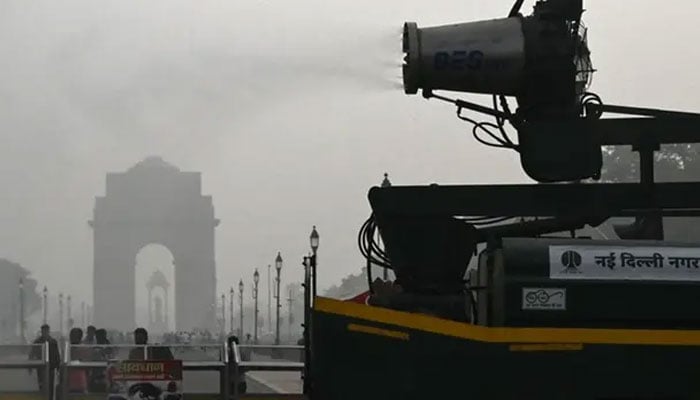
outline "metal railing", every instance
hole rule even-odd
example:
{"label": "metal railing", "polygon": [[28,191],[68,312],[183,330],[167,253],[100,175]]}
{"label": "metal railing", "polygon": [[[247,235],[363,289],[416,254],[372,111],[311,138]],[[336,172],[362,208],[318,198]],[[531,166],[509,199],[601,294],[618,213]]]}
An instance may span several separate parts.
{"label": "metal railing", "polygon": [[[219,392],[222,399],[228,400],[230,387],[229,352],[228,345],[224,344],[176,345],[164,345],[160,344],[146,345],[76,345],[66,344],[63,355],[63,362],[61,366],[61,384],[63,399],[68,399],[69,395],[67,381],[70,369],[98,369],[105,370],[111,361],[135,359],[142,360],[157,359],[149,349],[168,348],[174,359],[182,360],[183,371],[214,371],[219,372],[220,380],[220,388]],[[215,354],[210,357],[204,357],[210,350]]]}
{"label": "metal railing", "polygon": [[[233,357],[232,361],[233,373],[233,395],[234,399],[240,399],[239,386],[240,380],[246,372],[263,371],[284,371],[303,372],[304,368],[303,355],[305,346],[291,345],[238,345],[234,344],[232,349]],[[254,359],[256,355],[268,357],[267,351],[271,351],[271,359]],[[289,394],[284,397],[301,398],[299,394]],[[246,395],[255,395],[255,393],[246,393]],[[292,354],[297,353],[296,357]]]}
{"label": "metal railing", "polygon": [[[40,373],[44,374],[43,378],[44,386],[44,397],[49,399],[49,392],[46,390],[51,382],[51,374],[56,371],[50,368],[49,347],[48,343],[42,344],[18,345],[10,345],[6,344],[0,345],[0,370],[15,370],[19,369],[36,370],[36,374]],[[40,393],[40,389],[38,386],[36,393]],[[7,388],[0,388],[1,391]]]}
{"label": "metal railing", "polygon": [[[149,360],[154,352],[148,349],[167,347],[175,360],[182,360],[184,371],[208,371],[219,372],[219,392],[222,399],[229,400],[232,393],[235,400],[244,397],[255,397],[256,393],[238,394],[239,384],[247,372],[264,371],[287,371],[304,372],[304,346],[242,345],[235,345],[230,350],[226,344],[171,345],[158,344],[141,346],[137,345],[73,345],[66,343],[63,348],[61,362],[58,367],[59,375],[57,380],[61,398],[68,399],[73,396],[87,393],[69,393],[68,376],[70,371],[74,369],[98,370],[104,374],[111,361],[135,359]],[[47,383],[51,382],[50,375],[56,371],[50,368],[49,344],[40,345],[0,345],[0,369],[34,369],[44,374],[43,382]],[[275,397],[301,398],[301,394],[281,394]],[[49,392],[44,392],[41,397],[49,400]],[[38,359],[29,356],[35,354],[41,354]]]}

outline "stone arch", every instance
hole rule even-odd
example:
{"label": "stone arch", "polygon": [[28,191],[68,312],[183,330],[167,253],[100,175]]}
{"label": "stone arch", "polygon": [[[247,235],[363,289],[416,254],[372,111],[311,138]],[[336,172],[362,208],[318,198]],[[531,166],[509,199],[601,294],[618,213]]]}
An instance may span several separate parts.
{"label": "stone arch", "polygon": [[160,333],[172,331],[176,324],[174,312],[174,297],[177,291],[175,287],[173,257],[172,252],[166,247],[160,244],[152,243],[140,249],[137,255],[135,265],[136,287],[135,291],[136,311],[136,320],[139,326],[148,327],[149,332]]}
{"label": "stone arch", "polygon": [[201,174],[197,172],[184,172],[158,157],[149,157],[122,173],[108,173],[106,181],[106,195],[96,198],[93,220],[89,222],[94,234],[94,320],[96,326],[109,329],[130,330],[135,328],[135,274],[134,267],[137,253],[144,247],[153,243],[161,244],[171,251],[175,268],[175,283],[178,288],[175,298],[175,318],[179,331],[205,327],[214,328],[216,296],[215,229],[219,222],[214,216],[212,197],[201,195]]}

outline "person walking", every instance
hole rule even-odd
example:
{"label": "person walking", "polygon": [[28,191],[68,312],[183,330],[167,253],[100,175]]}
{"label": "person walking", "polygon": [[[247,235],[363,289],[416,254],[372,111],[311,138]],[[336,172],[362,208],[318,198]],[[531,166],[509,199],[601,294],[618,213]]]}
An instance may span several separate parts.
{"label": "person walking", "polygon": [[[88,370],[83,368],[71,368],[66,370],[67,372],[67,380],[66,378],[68,393],[73,394],[83,394],[87,393],[88,387]],[[78,361],[89,361],[91,356],[89,348],[84,347],[80,347],[83,336],[83,329],[77,328],[72,328],[69,334],[70,348],[70,359]]]}
{"label": "person walking", "polygon": [[36,368],[37,378],[37,383],[40,391],[50,400],[54,400],[55,378],[56,372],[60,364],[60,356],[58,342],[50,335],[50,326],[44,323],[41,328],[39,337],[33,341],[33,345],[29,355],[30,360],[42,360],[43,350],[43,344],[48,344],[49,357],[48,364],[48,374],[45,366]]}

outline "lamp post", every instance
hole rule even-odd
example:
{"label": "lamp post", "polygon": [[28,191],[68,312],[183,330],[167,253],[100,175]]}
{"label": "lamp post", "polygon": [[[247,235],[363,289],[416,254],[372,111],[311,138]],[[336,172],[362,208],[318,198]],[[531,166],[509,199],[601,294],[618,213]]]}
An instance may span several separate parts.
{"label": "lamp post", "polygon": [[23,345],[26,341],[25,332],[24,297],[24,285],[23,278],[20,277],[19,282],[19,294],[20,316],[19,324],[20,332],[20,340]]}
{"label": "lamp post", "polygon": [[244,285],[242,279],[239,282],[239,299],[240,315],[239,332],[239,336],[240,340],[243,340],[243,330],[244,326],[243,319],[244,321],[243,304],[243,295]]}
{"label": "lamp post", "polygon": [[48,314],[48,291],[46,286],[44,286],[43,291],[42,303],[43,313],[43,325],[47,324]]}
{"label": "lamp post", "polygon": [[61,292],[59,295],[59,338],[63,338],[63,295]]}
{"label": "lamp post", "polygon": [[268,330],[272,328],[272,327],[271,298],[272,300],[271,293],[272,290],[271,285],[271,266],[272,265],[268,264],[267,269],[267,287],[268,297],[267,301],[268,309],[268,323],[267,327]]}
{"label": "lamp post", "polygon": [[229,312],[229,316],[230,322],[229,320],[230,331],[232,335],[234,331],[234,290],[232,286],[230,289],[230,297]]}
{"label": "lamp post", "polygon": [[292,339],[292,330],[293,316],[292,305],[293,301],[292,294],[292,290],[293,289],[289,288],[289,295],[287,299],[288,305],[288,336],[291,343]]}
{"label": "lamp post", "polygon": [[280,307],[281,309],[280,300],[280,287],[281,279],[280,277],[283,264],[283,260],[280,253],[279,251],[275,261],[276,277],[275,281],[276,285],[276,291],[275,295],[276,303],[276,329],[275,344],[278,345],[280,344]]}
{"label": "lamp post", "polygon": [[84,327],[86,327],[86,305],[84,301],[82,301],[81,304],[81,325]]}
{"label": "lamp post", "polygon": [[72,302],[71,295],[67,295],[67,328],[68,330],[72,329],[73,324],[71,308],[72,308],[71,304]]}
{"label": "lamp post", "polygon": [[221,330],[222,336],[225,336],[226,328],[225,330],[226,325],[225,308],[226,310],[225,299],[225,295],[223,292],[221,295]]}
{"label": "lamp post", "polygon": [[253,288],[254,310],[254,339],[253,343],[256,344],[258,343],[258,315],[259,311],[258,306],[258,293],[259,273],[257,267],[254,272],[253,281],[254,285]]}
{"label": "lamp post", "polygon": [[313,254],[311,260],[311,272],[313,281],[312,284],[312,288],[313,299],[315,299],[317,292],[317,285],[316,281],[317,275],[317,252],[319,245],[319,235],[316,229],[315,224],[310,235],[310,246],[312,250]]}
{"label": "lamp post", "polygon": [[304,281],[303,285],[304,289],[304,309],[303,332],[304,355],[303,390],[303,394],[309,394],[311,375],[311,357],[310,334],[310,325],[311,321],[310,314],[311,301],[310,297],[311,263],[311,255],[303,257],[304,275]]}

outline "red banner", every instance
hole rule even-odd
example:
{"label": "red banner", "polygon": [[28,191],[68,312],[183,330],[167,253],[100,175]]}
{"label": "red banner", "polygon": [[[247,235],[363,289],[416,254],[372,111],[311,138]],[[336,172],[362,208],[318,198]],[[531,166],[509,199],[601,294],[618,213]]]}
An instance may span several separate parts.
{"label": "red banner", "polygon": [[160,361],[156,360],[138,361],[129,361],[125,360],[111,365],[108,376],[113,380],[127,381],[138,380],[150,381],[155,380],[182,380],[182,360],[166,360]]}
{"label": "red banner", "polygon": [[136,395],[143,399],[181,400],[183,391],[182,384],[182,360],[125,360],[110,362],[106,372],[109,384],[108,399],[120,400],[132,398]]}

